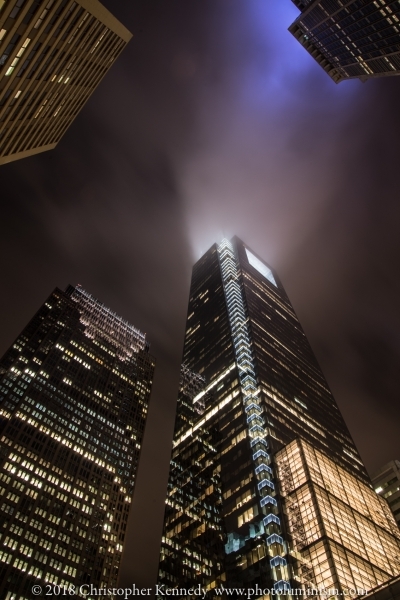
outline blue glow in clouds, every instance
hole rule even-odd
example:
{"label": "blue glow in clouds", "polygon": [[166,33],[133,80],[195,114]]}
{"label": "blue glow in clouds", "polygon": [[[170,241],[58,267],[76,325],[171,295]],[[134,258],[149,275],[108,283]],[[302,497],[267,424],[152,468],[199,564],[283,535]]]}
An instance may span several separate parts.
{"label": "blue glow in clouds", "polygon": [[261,108],[268,102],[269,109],[279,108],[282,104],[292,101],[297,87],[309,79],[322,89],[329,88],[329,93],[340,99],[348,97],[359,86],[359,82],[346,82],[345,86],[337,86],[308,53],[289,32],[288,28],[299,15],[299,11],[290,0],[248,0],[239,6],[235,1],[232,5],[232,21],[227,25],[236,33],[225,38],[230,46],[226,52],[232,51],[235,43],[241,47],[234,50],[237,57],[239,48],[241,53],[240,68],[236,70],[237,82],[235,93],[237,102]]}
{"label": "blue glow in clouds", "polygon": [[336,84],[287,29],[300,13],[291,0],[229,0],[229,10],[227,0],[213,0],[212,26],[207,31],[210,59],[199,71],[195,96],[197,124],[196,142],[180,164],[179,181],[182,196],[186,198],[187,226],[194,250],[194,257],[199,258],[215,240],[236,235],[250,241],[253,248],[261,248],[272,264],[278,264],[282,254],[294,253],[307,239],[318,220],[323,218],[336,184],[334,165],[342,165],[343,148],[350,142],[346,134],[354,112],[368,91],[367,86],[356,80]]}

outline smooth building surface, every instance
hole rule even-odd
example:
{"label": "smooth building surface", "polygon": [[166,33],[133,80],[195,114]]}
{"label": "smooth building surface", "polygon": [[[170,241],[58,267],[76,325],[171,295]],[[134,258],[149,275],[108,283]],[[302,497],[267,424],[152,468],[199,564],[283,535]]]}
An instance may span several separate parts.
{"label": "smooth building surface", "polygon": [[54,148],[97,86],[131,38],[129,31],[120,23],[96,0],[0,0],[0,165],[21,158]]}
{"label": "smooth building surface", "polygon": [[396,75],[400,74],[400,3],[396,0],[293,0],[294,4],[303,12],[288,29],[337,84],[344,79],[357,78],[364,81],[372,77]]}
{"label": "smooth building surface", "polygon": [[375,491],[386,499],[399,526],[400,526],[400,461],[395,460],[388,463],[381,468],[378,473],[375,474],[372,480]]}
{"label": "smooth building surface", "polygon": [[275,459],[282,496],[288,535],[294,554],[297,558],[301,577],[312,587],[345,591],[347,595],[355,595],[351,590],[369,590],[389,580],[400,572],[400,532],[386,502],[367,485],[360,481],[332,460],[303,440],[297,439],[276,454]]}
{"label": "smooth building surface", "polygon": [[[183,358],[186,376],[197,382],[197,393],[194,385],[188,386],[183,376],[179,394],[160,563],[159,580],[167,586],[186,586],[199,583],[209,589],[223,585],[254,588],[256,584],[264,589],[274,586],[277,591],[293,586],[308,585],[290,533],[286,525],[280,494],[281,483],[273,461],[273,455],[297,438],[305,440],[322,456],[327,456],[347,474],[349,482],[371,492],[368,498],[375,497],[368,475],[290,302],[276,273],[239,239],[235,238],[213,246],[193,267]],[[359,536],[358,532],[349,532],[350,536]],[[392,575],[388,568],[386,578]]]}
{"label": "smooth building surface", "polygon": [[[55,289],[0,362],[0,598],[32,600],[32,586],[54,584],[75,588],[87,584],[83,589],[86,593],[92,583],[95,587],[116,585],[145,423],[154,369],[154,362],[143,334],[79,287],[70,287],[65,292]],[[75,597],[93,598],[77,591]]]}

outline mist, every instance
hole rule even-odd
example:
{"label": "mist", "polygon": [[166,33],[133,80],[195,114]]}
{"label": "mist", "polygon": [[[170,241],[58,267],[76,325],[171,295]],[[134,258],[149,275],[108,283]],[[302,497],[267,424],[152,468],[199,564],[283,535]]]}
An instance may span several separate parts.
{"label": "mist", "polygon": [[336,85],[286,30],[299,13],[290,0],[193,0],[108,1],[103,2],[135,35],[55,150],[1,167],[1,251],[3,272],[0,351],[4,352],[54,288],[78,283],[147,334],[157,363],[155,380],[121,574],[121,583],[153,584],[156,574],[191,269],[194,262],[214,243],[236,234],[278,271],[370,474],[391,459],[400,458],[399,423],[400,295],[398,277],[400,258],[400,217],[398,181],[400,79],[384,77],[364,84],[353,80]]}

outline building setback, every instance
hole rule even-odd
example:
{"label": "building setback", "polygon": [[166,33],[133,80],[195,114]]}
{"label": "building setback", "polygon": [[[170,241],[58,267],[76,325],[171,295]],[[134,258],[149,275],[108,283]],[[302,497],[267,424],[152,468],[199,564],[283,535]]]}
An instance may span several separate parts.
{"label": "building setback", "polygon": [[344,79],[357,78],[363,81],[373,77],[396,75],[400,74],[400,5],[398,0],[293,0],[294,4],[303,12],[288,29],[337,84]]}
{"label": "building setback", "polygon": [[392,511],[396,521],[400,527],[400,461],[394,460],[385,465],[376,473],[372,479],[372,482],[376,492],[386,499]]}
{"label": "building setback", "polygon": [[131,38],[130,32],[108,11],[96,0],[0,0],[0,165],[54,148],[102,79]]}
{"label": "building setback", "polygon": [[[116,585],[145,423],[154,369],[154,364],[145,335],[99,302],[81,288],[69,286],[66,291],[55,290],[0,361],[0,597],[31,600],[33,584],[69,586],[92,584],[96,587]],[[91,597],[77,593],[75,597]]]}
{"label": "building setback", "polygon": [[[159,582],[172,587],[200,585],[209,590],[221,586],[283,590],[292,587],[313,587],[321,584],[321,573],[326,564],[311,553],[311,544],[329,544],[323,529],[328,510],[323,502],[330,502],[341,531],[332,537],[338,549],[338,559],[332,550],[326,561],[336,561],[331,573],[338,573],[342,555],[354,557],[354,547],[365,532],[360,525],[372,526],[372,514],[381,524],[383,540],[380,545],[390,558],[384,569],[381,554],[375,559],[361,547],[356,558],[369,577],[360,576],[365,588],[378,585],[397,573],[394,556],[400,553],[400,543],[397,529],[386,503],[374,493],[364,466],[290,302],[276,273],[240,240],[235,238],[211,247],[193,268],[183,356],[184,367],[178,401],[159,570]],[[350,506],[349,526],[339,513],[349,507],[358,493],[369,506],[369,516],[355,514],[359,506]],[[307,497],[304,514],[295,510],[294,496],[303,485],[312,488],[313,499]],[[294,454],[295,444],[307,450],[309,460],[290,460],[286,469],[284,452]],[[334,579],[340,593],[349,592],[349,581],[342,577]],[[328,480],[314,477],[315,459],[323,471],[329,470]],[[314,500],[318,484],[322,489],[323,500]],[[300,465],[305,474],[300,482],[298,473]],[[349,486],[348,498],[343,492],[343,485]]]}

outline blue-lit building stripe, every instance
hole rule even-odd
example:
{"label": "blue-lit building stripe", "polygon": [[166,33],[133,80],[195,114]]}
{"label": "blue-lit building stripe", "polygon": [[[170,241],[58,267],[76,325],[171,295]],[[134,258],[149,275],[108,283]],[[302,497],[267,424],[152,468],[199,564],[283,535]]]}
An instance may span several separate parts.
{"label": "blue-lit building stripe", "polygon": [[[240,273],[232,244],[227,240],[223,240],[218,249],[218,253],[228,313],[239,376],[241,390],[246,413],[253,412],[247,418],[248,434],[251,439],[250,446],[256,450],[253,455],[255,476],[259,480],[257,487],[261,496],[259,502],[260,508],[269,505],[277,507],[277,501],[271,495],[264,495],[266,491],[275,489],[273,482],[266,478],[266,473],[273,474],[272,468],[264,463],[260,464],[260,458],[268,460],[269,456],[261,447],[268,447],[266,424],[263,416],[259,398],[260,391],[258,387],[255,372],[253,353],[250,340],[250,334],[246,314],[245,302],[240,281]],[[284,546],[283,538],[277,534],[267,537],[267,545],[277,542]],[[274,522],[280,525],[280,520],[277,516]],[[274,571],[271,572],[274,578]]]}

